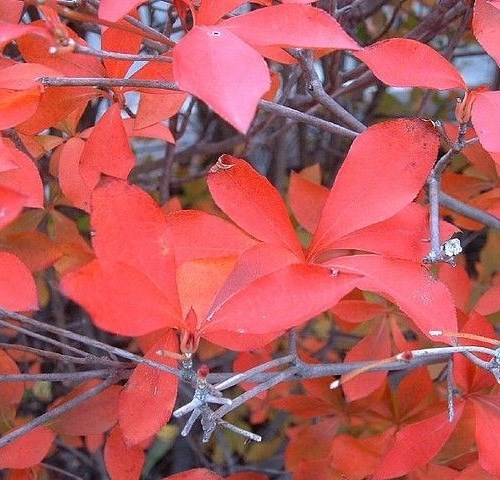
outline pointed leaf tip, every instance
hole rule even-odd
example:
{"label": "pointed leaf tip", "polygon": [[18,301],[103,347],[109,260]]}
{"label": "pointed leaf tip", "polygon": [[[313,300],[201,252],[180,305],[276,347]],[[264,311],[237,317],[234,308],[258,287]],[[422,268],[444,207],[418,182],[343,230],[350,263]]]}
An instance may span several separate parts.
{"label": "pointed leaf tip", "polygon": [[429,46],[415,40],[400,38],[395,38],[381,41],[354,53],[354,55],[366,64],[377,78],[388,85],[396,87],[418,87],[444,90],[457,88],[461,89],[465,88],[465,82],[456,68],[440,54]]}
{"label": "pointed leaf tip", "polygon": [[270,77],[267,65],[259,53],[227,29],[221,27],[195,26],[178,44],[173,51],[173,64],[174,78],[180,88],[199,98],[239,131],[245,133],[248,129],[256,112],[258,101],[270,87]]}

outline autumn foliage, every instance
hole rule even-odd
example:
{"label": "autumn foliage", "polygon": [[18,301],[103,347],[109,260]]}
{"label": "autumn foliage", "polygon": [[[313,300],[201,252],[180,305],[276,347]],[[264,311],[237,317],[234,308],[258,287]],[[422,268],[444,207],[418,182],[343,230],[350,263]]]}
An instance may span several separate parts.
{"label": "autumn foliage", "polygon": [[500,307],[500,91],[468,81],[459,58],[488,58],[500,66],[500,2],[491,0],[430,1],[170,0],[3,0],[0,4],[0,458],[5,479],[81,478],[202,480],[339,479],[484,480],[500,478],[500,351],[497,336]]}

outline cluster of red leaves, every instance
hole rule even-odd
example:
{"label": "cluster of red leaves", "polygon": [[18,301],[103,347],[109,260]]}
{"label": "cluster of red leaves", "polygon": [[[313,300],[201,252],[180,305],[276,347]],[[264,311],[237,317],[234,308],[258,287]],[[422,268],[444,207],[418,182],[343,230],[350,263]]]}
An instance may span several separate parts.
{"label": "cluster of red leaves", "polygon": [[[500,145],[495,128],[500,110],[499,92],[469,91],[458,71],[432,48],[410,39],[390,39],[362,49],[333,18],[307,1],[257,2],[263,8],[226,18],[243,0],[174,1],[181,15],[189,13],[195,24],[166,55],[173,63],[149,62],[129,78],[175,82],[183,91],[139,89],[140,101],[135,118],[123,119],[121,113],[129,88],[41,87],[39,77],[124,78],[133,62],[75,54],[71,41],[85,48],[87,44],[59,18],[60,6],[53,0],[38,7],[44,19],[27,25],[18,23],[24,3],[8,0],[0,6],[0,47],[15,41],[24,62],[0,58],[0,130],[14,129],[25,151],[6,136],[0,142],[0,307],[17,311],[36,310],[39,298],[32,274],[53,265],[61,279],[61,291],[86,309],[97,326],[111,333],[136,337],[146,357],[172,365],[173,361],[155,354],[159,350],[195,352],[201,339],[241,352],[264,347],[292,327],[300,327],[320,313],[331,310],[345,331],[367,321],[365,336],[347,354],[346,361],[379,359],[426,344],[430,329],[495,334],[482,316],[499,311],[498,284],[485,294],[467,319],[460,311],[468,301],[468,288],[457,288],[456,282],[467,283],[460,274],[440,273],[444,283],[433,276],[420,262],[428,251],[428,209],[415,201],[437,157],[439,139],[430,122],[402,119],[372,125],[354,141],[330,191],[294,173],[290,182],[290,204],[294,217],[311,236],[307,246],[301,243],[279,192],[244,161],[226,154],[212,167],[207,180],[212,198],[229,220],[203,212],[182,210],[167,214],[146,192],[126,181],[136,161],[128,139],[139,136],[174,142],[164,121],[178,112],[188,93],[196,96],[242,133],[248,130],[260,99],[270,89],[270,72],[264,58],[287,64],[295,61],[286,48],[308,48],[320,55],[336,49],[349,50],[382,81],[392,86],[466,90],[465,98],[456,113],[459,121],[471,120],[482,144],[464,151],[471,163],[497,185]],[[500,475],[497,455],[499,398],[491,392],[494,379],[459,356],[455,362],[455,381],[461,392],[453,422],[449,422],[442,394],[424,370],[417,370],[391,389],[385,373],[371,373],[346,382],[342,397],[326,388],[327,380],[304,382],[305,395],[261,400],[307,419],[320,415],[326,419],[312,426],[305,422],[291,431],[285,462],[298,478],[366,478],[393,478],[410,472],[411,478],[476,478]],[[178,386],[174,376],[139,365],[124,387],[112,386],[62,416],[49,426],[40,426],[0,450],[0,467],[30,473],[50,453],[56,434],[91,451],[104,445],[104,458],[111,478],[138,478],[145,460],[144,450],[172,414]],[[137,54],[144,38],[122,19],[143,1],[101,0],[97,20],[114,26],[102,32],[102,49]],[[500,55],[493,29],[500,20],[497,2],[475,1],[473,29],[478,40],[497,61]],[[25,388],[21,383],[0,384],[0,411],[8,432],[28,420],[16,414]],[[80,236],[75,224],[54,208],[66,204],[88,212],[94,234],[91,248]],[[88,102],[102,96],[112,104],[93,127],[82,131],[77,127]],[[44,203],[44,188],[35,161],[51,151],[51,170],[60,193]],[[498,214],[498,197],[475,184],[467,190],[481,208]],[[99,384],[91,380],[50,405],[53,409]],[[204,470],[192,470],[169,478],[191,480],[221,477]],[[0,372],[14,374],[20,370],[10,356],[0,350]],[[407,342],[402,327],[417,327],[419,342]],[[264,475],[242,473],[228,477],[233,480],[263,480]],[[368,302],[360,291],[374,292],[389,302]],[[457,228],[442,221],[442,238],[448,238]],[[445,466],[431,462],[444,447]],[[44,234],[38,228],[44,221],[51,225]],[[369,434],[355,435],[363,425]],[[47,134],[49,126],[62,134]],[[319,448],[304,448],[310,440]]]}

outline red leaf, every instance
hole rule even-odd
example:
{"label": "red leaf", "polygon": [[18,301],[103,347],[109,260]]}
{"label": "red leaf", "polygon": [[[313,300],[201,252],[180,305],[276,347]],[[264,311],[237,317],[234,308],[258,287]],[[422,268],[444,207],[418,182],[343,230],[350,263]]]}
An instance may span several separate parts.
{"label": "red leaf", "polygon": [[[256,238],[264,242],[287,247],[299,257],[303,257],[302,249],[291,223],[285,206],[279,193],[266,178],[258,173],[245,161],[229,155],[222,155],[208,177],[207,182],[212,196],[219,207],[240,227]],[[224,165],[220,169],[218,165]]]}
{"label": "red leaf", "polygon": [[402,428],[396,435],[396,439],[394,444],[384,456],[374,474],[374,479],[379,480],[394,478],[404,475],[409,472],[428,463],[441,449],[453,431],[463,412],[464,402],[455,403],[455,418],[453,422],[449,421],[448,415],[447,411],[438,414],[419,422],[413,423]]}
{"label": "red leaf", "polygon": [[[137,114],[135,121],[135,129],[143,129],[146,127],[151,126],[159,122],[167,119],[178,113],[187,96],[185,92],[179,92],[174,91],[160,94],[154,93],[141,93]],[[172,138],[172,143],[174,143]]]}
{"label": "red leaf", "polygon": [[82,164],[88,163],[92,165],[104,174],[118,178],[125,179],[135,164],[135,157],[130,146],[120,113],[120,106],[115,102],[105,113],[94,127],[88,139],[83,151],[81,160]]}
{"label": "red leaf", "polygon": [[9,253],[0,252],[0,306],[5,309],[17,311],[34,310],[38,309],[38,299],[36,286],[30,271],[16,256]]}
{"label": "red leaf", "polygon": [[38,36],[38,38],[43,37],[51,38],[47,30],[31,24],[29,25],[20,24],[16,24],[5,21],[3,18],[0,22],[0,47],[4,47],[8,43],[14,40],[19,40],[22,36],[29,35]]}
{"label": "red leaf", "polygon": [[3,469],[9,468],[18,469],[33,467],[42,461],[49,451],[55,436],[54,432],[45,426],[39,426],[10,443],[0,449],[0,468]]}
{"label": "red leaf", "polygon": [[93,245],[98,258],[112,262],[122,262],[135,268],[147,276],[156,286],[159,290],[172,299],[176,297],[173,242],[162,210],[150,196],[139,188],[122,181],[110,180],[95,190],[92,200],[91,224],[94,231]]}
{"label": "red leaf", "polygon": [[[464,393],[469,393],[480,392],[486,388],[490,388],[496,383],[494,377],[491,372],[479,367],[463,355],[455,355],[453,365],[453,376],[455,385]],[[460,330],[463,333],[467,333],[493,339],[497,338],[492,324],[485,318],[480,315],[476,312],[472,311]],[[484,342],[468,339],[464,339],[460,341],[460,345],[471,345],[484,346]],[[479,357],[487,361],[491,359],[486,356],[479,353]]]}
{"label": "red leaf", "polygon": [[133,9],[139,5],[145,2],[147,0],[101,0],[99,6],[98,15],[100,19],[106,20],[109,22],[116,22],[122,18],[126,15]]}
{"label": "red leaf", "polygon": [[223,478],[211,471],[207,469],[203,468],[196,468],[172,475],[164,478],[163,480],[223,480]]}
{"label": "red leaf", "polygon": [[222,287],[217,294],[214,301],[208,317],[210,319],[214,314],[227,300],[240,291],[252,282],[263,276],[277,271],[286,266],[300,263],[296,256],[291,251],[286,248],[266,243],[260,243],[241,253],[234,268],[227,278]]}
{"label": "red leaf", "polygon": [[[54,70],[66,76],[73,77],[101,77],[105,76],[105,71],[101,62],[98,58],[91,56],[68,52],[57,55],[51,54],[51,47],[54,43],[54,39],[52,35],[47,35],[48,30],[46,22],[39,20],[30,24],[33,28],[41,26],[46,36],[42,37],[38,34],[25,35],[16,41],[18,47],[25,61],[31,63],[41,64]],[[83,46],[87,46],[86,42],[67,26],[64,26],[65,33],[77,43]]]}
{"label": "red leaf", "polygon": [[24,7],[24,3],[23,0],[5,0],[0,3],[0,20],[11,23],[16,24],[19,20]]}
{"label": "red leaf", "polygon": [[[360,340],[347,354],[344,360],[345,362],[368,361],[375,361],[390,357],[391,351],[391,345],[390,332],[386,322],[381,321],[379,326],[375,327],[371,332]],[[387,372],[365,372],[341,385],[348,401],[354,401],[369,395],[381,386],[386,380],[387,376]]]}
{"label": "red leaf", "polygon": [[345,480],[352,479],[360,479],[369,478],[379,463],[381,455],[393,433],[391,428],[378,435],[361,438],[357,438],[344,434],[340,434],[333,439],[331,451],[331,466],[337,471],[343,473]]}
{"label": "red leaf", "polygon": [[431,125],[418,120],[409,120],[403,119],[376,124],[370,127],[355,139],[339,172],[327,201],[310,249],[310,258],[319,251],[324,250],[336,240],[350,233],[393,216],[413,200],[423,185],[436,158],[439,140]]}
{"label": "red leaf", "polygon": [[29,119],[36,111],[39,105],[41,92],[39,86],[36,86],[30,89],[21,91],[8,90],[0,89],[0,129],[3,130],[17,125]]}
{"label": "red leaf", "polygon": [[85,108],[88,101],[104,94],[98,91],[93,87],[72,87],[46,87],[38,103],[38,107],[32,116],[28,118],[23,118],[24,122],[17,127],[20,132],[26,135],[34,135],[63,121],[64,126],[63,130],[75,131],[76,127],[69,124],[71,118],[76,116],[76,121]]}
{"label": "red leaf", "polygon": [[457,69],[442,56],[432,48],[416,40],[400,38],[395,38],[381,41],[361,50],[355,52],[355,56],[365,63],[376,77],[388,85],[398,87],[418,87],[442,90],[457,88],[464,89],[466,85]]}
{"label": "red leaf", "polygon": [[113,333],[130,336],[139,336],[168,326],[178,327],[179,315],[177,310],[160,290],[141,271],[123,263],[109,263],[104,261],[96,260],[75,271],[66,274],[61,281],[61,287],[65,294],[84,307],[91,316],[94,323],[100,328]]}
{"label": "red leaf", "polygon": [[205,319],[217,293],[227,278],[233,268],[236,261],[236,257],[221,257],[217,258],[203,258],[184,262],[177,268],[177,286],[182,309],[182,317],[186,318],[190,310],[193,310],[198,320],[201,321]]}
{"label": "red leaf", "polygon": [[338,303],[336,306],[331,309],[332,313],[341,319],[342,321],[352,323],[360,323],[383,315],[388,312],[388,308],[385,304],[369,302],[365,300],[355,300],[345,299]]}
{"label": "red leaf", "polygon": [[127,133],[128,137],[145,138],[152,138],[162,140],[174,144],[175,140],[170,130],[164,123],[160,122],[147,126],[143,128],[137,128],[137,124],[134,119],[129,118],[123,120],[123,124]]}
{"label": "red leaf", "polygon": [[0,229],[4,227],[14,220],[22,210],[25,200],[24,196],[8,188],[6,188],[0,185]]}
{"label": "red leaf", "polygon": [[220,218],[202,211],[186,210],[173,213],[167,216],[167,224],[172,233],[172,243],[177,264],[197,258],[220,257],[230,256],[239,254],[256,244],[256,241],[232,224]]}
{"label": "red leaf", "polygon": [[[108,28],[101,33],[101,49],[108,51],[135,55],[139,52],[142,41],[142,36],[138,34],[120,29],[116,28]],[[126,61],[109,58],[103,58],[103,62],[108,76],[115,78],[123,78],[133,63],[132,61]],[[100,2],[100,8],[102,8],[103,2]],[[126,3],[122,1],[121,4]]]}
{"label": "red leaf", "polygon": [[500,311],[500,283],[491,287],[483,294],[474,307],[474,310],[483,315],[489,315]]}
{"label": "red leaf", "polygon": [[345,32],[335,19],[322,10],[307,5],[277,5],[275,6],[258,9],[246,14],[232,17],[219,24],[229,29],[243,40],[251,45],[261,46],[274,45],[285,47],[312,48],[345,49],[356,50],[361,47]]}
{"label": "red leaf", "polygon": [[498,136],[495,127],[500,121],[500,92],[496,91],[480,92],[476,96],[472,108],[472,122],[483,148],[489,152],[500,153],[500,136]]}
{"label": "red leaf", "polygon": [[[429,213],[427,208],[415,203],[411,203],[393,216],[381,222],[370,225],[345,236],[333,242],[330,247],[333,251],[329,254],[335,255],[337,249],[352,249],[380,254],[388,257],[405,259],[420,262],[429,252],[430,247],[429,240]],[[451,237],[458,229],[447,222],[440,221],[440,233],[443,240]],[[322,257],[327,257],[329,252],[323,252]]]}
{"label": "red leaf", "polygon": [[6,155],[8,159],[16,164],[18,168],[6,171],[0,172],[0,184],[22,194],[25,198],[24,205],[28,207],[38,208],[42,208],[44,202],[43,187],[37,167],[31,159],[27,155],[13,147],[0,141],[0,155]]}
{"label": "red leaf", "polygon": [[[118,400],[121,387],[113,385],[94,396],[84,401],[70,410],[60,415],[53,421],[52,426],[58,433],[69,435],[91,435],[101,433],[107,431],[117,422],[118,416]],[[91,380],[79,386],[65,396],[58,399],[49,407],[49,411],[53,408],[61,405],[80,395],[102,382],[97,380]]]}
{"label": "red leaf", "polygon": [[100,173],[96,166],[91,162],[82,162],[82,154],[85,147],[85,142],[81,139],[77,137],[72,137],[63,145],[57,150],[59,162],[59,169],[58,174],[60,187],[64,195],[75,207],[80,208],[88,212],[90,208],[91,195],[98,183],[100,178]]}
{"label": "red leaf", "polygon": [[[335,305],[338,301],[358,284],[360,279],[355,275],[341,273],[333,277],[329,269],[310,265],[291,265],[282,269],[259,278],[234,295],[215,312],[212,320],[204,325],[202,332],[207,333],[222,331],[255,334],[267,334],[284,330],[301,324]],[[246,312],[242,317],[241,312]]]}
{"label": "red leaf", "polygon": [[500,474],[500,458],[498,454],[498,447],[500,440],[500,396],[489,396],[481,395],[481,396],[472,396],[476,419],[476,440],[479,456],[479,463],[483,469],[499,478]]}
{"label": "red leaf", "polygon": [[[216,23],[225,15],[229,13],[245,3],[249,0],[203,0],[198,9],[196,16],[196,25],[212,25]],[[258,3],[265,4],[265,1],[251,0],[252,3]]]}
{"label": "red leaf", "polygon": [[30,271],[35,272],[41,271],[53,265],[62,254],[62,252],[56,243],[51,240],[47,235],[37,230],[26,230],[28,231],[16,232],[5,235],[2,239],[2,248],[16,255],[27,266]]}
{"label": "red leaf", "polygon": [[238,130],[245,133],[248,129],[254,117],[259,99],[266,93],[270,86],[270,77],[266,63],[256,51],[227,29],[217,27],[195,26],[173,49],[174,77],[180,88],[198,97]]}
{"label": "red leaf", "polygon": [[[15,417],[18,406],[22,399],[24,394],[24,382],[2,382],[0,385],[0,415],[5,424],[9,424]],[[10,356],[2,350],[0,350],[0,375],[16,375],[21,373],[16,363],[12,360]]]}
{"label": "red leaf", "polygon": [[308,232],[313,233],[317,227],[325,204],[328,197],[329,191],[326,187],[309,181],[301,175],[292,172],[290,179],[289,194],[290,206],[293,213],[297,220]]}
{"label": "red leaf", "polygon": [[457,323],[455,309],[450,292],[443,283],[432,278],[426,268],[416,263],[404,260],[386,258],[374,255],[357,255],[353,256],[336,258],[327,263],[333,267],[344,269],[363,276],[359,281],[358,288],[382,294],[398,305],[401,310],[413,321],[422,332],[435,342],[436,338],[429,335],[429,330],[457,331]]}
{"label": "red leaf", "polygon": [[396,390],[395,399],[397,405],[398,419],[408,418],[417,411],[428,404],[431,399],[435,388],[427,368],[417,368],[403,377]]}
{"label": "red leaf", "polygon": [[0,70],[0,88],[4,89],[21,90],[26,90],[34,87],[41,88],[40,84],[37,80],[38,77],[50,76],[61,76],[60,72],[58,72],[45,66],[32,63],[17,63],[9,67]]}
{"label": "red leaf", "polygon": [[138,446],[132,446],[127,445],[123,436],[122,432],[119,427],[115,427],[109,434],[104,449],[104,459],[107,472],[112,480],[139,480],[146,457],[142,449]]}
{"label": "red leaf", "polygon": [[472,23],[473,32],[477,40],[489,55],[493,57],[497,64],[500,64],[500,40],[498,26],[500,19],[499,2],[492,2],[485,0],[476,0],[474,3],[474,13]]}
{"label": "red leaf", "polygon": [[[140,364],[135,369],[121,393],[119,401],[119,424],[122,431],[125,443],[129,446],[137,444],[148,439],[158,432],[170,419],[177,396],[178,379],[171,374]],[[157,350],[164,350],[172,352],[178,352],[178,342],[174,333],[170,330],[152,346],[145,355],[145,358],[174,367],[178,366],[176,361],[156,354]]]}

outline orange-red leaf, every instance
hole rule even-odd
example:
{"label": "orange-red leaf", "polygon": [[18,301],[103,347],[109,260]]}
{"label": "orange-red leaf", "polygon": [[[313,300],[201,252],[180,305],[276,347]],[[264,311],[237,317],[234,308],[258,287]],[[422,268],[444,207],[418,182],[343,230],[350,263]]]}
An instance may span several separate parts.
{"label": "orange-red leaf", "polygon": [[116,426],[109,434],[104,449],[104,459],[107,472],[112,480],[139,480],[141,472],[145,459],[145,454],[140,446],[131,446],[127,444],[119,427]]}
{"label": "orange-red leaf", "polygon": [[5,309],[17,311],[34,310],[38,308],[38,297],[35,283],[30,271],[16,256],[9,253],[0,252],[0,306]]}
{"label": "orange-red leaf", "polygon": [[474,307],[474,310],[483,315],[489,315],[494,313],[500,311],[500,283],[491,287],[483,294]]}
{"label": "orange-red leaf", "polygon": [[125,179],[135,164],[135,157],[130,146],[120,113],[120,106],[115,102],[105,113],[94,127],[83,150],[82,156],[81,160],[82,164],[89,163],[103,173],[113,177]]}
{"label": "orange-red leaf", "polygon": [[6,235],[1,241],[3,249],[12,253],[19,257],[26,266],[33,272],[41,271],[51,266],[63,254],[60,249],[48,236],[41,232],[36,230],[29,230]]}
{"label": "orange-red leaf", "polygon": [[329,191],[326,187],[312,182],[305,178],[300,174],[292,172],[290,179],[289,194],[290,206],[293,213],[297,220],[308,232],[313,233],[317,227],[325,204],[328,197]]}
{"label": "orange-red leaf", "polygon": [[173,244],[164,214],[154,200],[145,192],[139,188],[117,180],[109,180],[94,191],[92,202],[91,224],[94,231],[93,245],[98,258],[111,262],[121,262],[135,268],[149,278],[158,289],[171,299],[176,298]]}
{"label": "orange-red leaf", "polygon": [[61,287],[65,294],[84,307],[91,316],[93,321],[98,327],[110,332],[131,336],[139,336],[164,327],[170,326],[174,327],[178,326],[178,314],[166,297],[144,273],[124,263],[111,263],[100,260],[96,260],[75,271],[71,272],[64,276],[61,282]]}
{"label": "orange-red leaf", "polygon": [[500,13],[497,1],[496,5],[492,5],[493,2],[485,0],[476,0],[474,3],[474,12],[472,24],[474,34],[477,40],[490,56],[492,56],[499,65],[500,63],[500,39],[498,27],[500,20]]}
{"label": "orange-red leaf", "polygon": [[10,22],[16,24],[19,20],[25,3],[21,0],[5,0],[0,3],[0,21]]}
{"label": "orange-red leaf", "polygon": [[7,225],[15,219],[21,211],[24,205],[25,197],[19,193],[14,191],[9,188],[6,188],[0,185],[0,229]]}
{"label": "orange-red leaf", "polygon": [[254,117],[259,99],[267,92],[270,86],[270,77],[266,63],[256,51],[229,30],[219,27],[195,26],[173,49],[174,77],[180,88],[198,97],[238,130],[245,133],[248,129]]}
{"label": "orange-red leaf", "polygon": [[88,212],[90,208],[91,195],[98,183],[100,178],[100,173],[96,166],[91,162],[82,162],[82,153],[85,147],[85,142],[81,139],[77,137],[72,137],[63,145],[57,151],[59,166],[58,174],[60,187],[64,195],[75,207],[80,208]]}
{"label": "orange-red leaf", "polygon": [[223,155],[210,173],[207,180],[211,194],[217,204],[237,225],[256,238],[264,242],[287,247],[300,258],[303,256],[302,249],[291,223],[285,206],[278,192],[265,177],[259,174],[245,161],[229,155]]}
{"label": "orange-red leaf", "polygon": [[[375,361],[390,357],[391,351],[391,345],[390,332],[387,323],[382,321],[367,335],[360,340],[347,354],[344,360],[345,362],[368,361]],[[348,401],[354,401],[367,396],[372,393],[384,383],[387,377],[387,372],[368,372],[363,373],[352,379],[345,382],[342,387]]]}
{"label": "orange-red leaf", "polygon": [[498,454],[498,447],[500,440],[500,396],[490,396],[482,395],[473,397],[473,402],[476,420],[476,439],[479,456],[479,464],[488,472],[492,474],[496,477],[500,477],[500,458]]}
{"label": "orange-red leaf", "polygon": [[51,446],[55,436],[54,432],[46,426],[39,426],[10,443],[0,449],[0,469],[12,468],[16,469],[29,468],[36,465],[42,461],[47,454]]}
{"label": "orange-red leaf", "polygon": [[129,13],[132,9],[138,6],[147,0],[122,0],[118,1],[114,0],[101,0],[99,5],[99,9],[98,11],[99,17],[110,22],[115,22],[119,20]]}
{"label": "orange-red leaf", "polygon": [[335,19],[324,11],[310,6],[302,5],[278,5],[269,7],[258,9],[243,15],[235,16],[221,22],[224,27],[229,29],[243,40],[251,45],[261,46],[274,45],[285,47],[314,48],[343,49],[356,50],[360,48],[356,41],[345,32]]}
{"label": "orange-red leaf", "polygon": [[6,155],[10,161],[14,162],[18,168],[0,172],[0,185],[7,187],[25,196],[24,205],[28,207],[39,208],[43,207],[43,203],[44,199],[42,182],[37,167],[31,159],[25,154],[14,147],[5,144],[0,140],[0,155]]}
{"label": "orange-red leaf", "polygon": [[500,120],[500,92],[496,91],[479,92],[476,96],[472,108],[472,122],[483,148],[489,152],[500,153],[500,137],[497,133],[495,126],[499,124]]}
{"label": "orange-red leaf", "polygon": [[336,240],[346,235],[369,225],[380,222],[396,214],[413,200],[423,185],[436,158],[439,140],[431,125],[419,120],[402,119],[380,123],[370,127],[355,139],[339,172],[325,206],[311,248],[311,255],[325,249]]}
{"label": "orange-red leaf", "polygon": [[[168,422],[171,416],[177,395],[178,379],[171,374],[157,370],[140,363],[135,369],[121,393],[119,401],[119,423],[125,443],[129,446],[134,445],[148,439],[158,432],[162,426]],[[176,368],[176,361],[156,354],[158,350],[178,352],[178,341],[173,331],[168,331],[145,353],[145,358]]]}
{"label": "orange-red leaf", "polygon": [[[62,414],[55,419],[51,426],[59,433],[70,435],[89,435],[102,433],[107,431],[117,422],[118,416],[118,400],[121,389],[121,386],[113,385],[103,391],[79,404],[72,409]],[[50,408],[62,405],[100,383],[98,380],[91,380],[79,386],[65,396],[58,399],[52,404]]]}
{"label": "orange-red leaf", "polygon": [[256,244],[256,241],[231,223],[213,215],[200,211],[186,210],[173,213],[167,216],[167,223],[172,233],[172,245],[174,249],[176,262],[180,264],[186,261],[199,258],[232,256],[239,254]]}
{"label": "orange-red leaf", "polygon": [[[14,419],[18,406],[22,399],[24,392],[24,382],[0,382],[0,416],[7,424]],[[16,363],[12,360],[10,356],[2,350],[0,350],[0,375],[13,375],[20,374],[20,371]]]}
{"label": "orange-red leaf", "polygon": [[215,312],[212,320],[204,325],[203,331],[207,333],[220,331],[237,332],[243,334],[265,334],[284,330],[301,324],[313,317],[333,306],[359,283],[359,276],[341,273],[335,276],[331,273],[329,269],[312,265],[291,265],[282,269],[259,278],[234,295]]}
{"label": "orange-red leaf", "polygon": [[6,129],[17,125],[29,119],[36,111],[39,105],[41,92],[39,86],[34,87],[26,90],[19,91],[2,89],[0,92],[0,129]]}
{"label": "orange-red leaf", "polygon": [[438,414],[421,421],[403,427],[396,435],[396,439],[394,444],[385,455],[375,471],[374,479],[381,480],[398,477],[426,464],[439,452],[453,431],[462,414],[464,405],[463,402],[455,403],[455,418],[453,422],[449,421],[448,415],[447,411]]}
{"label": "orange-red leaf", "polygon": [[[457,331],[457,321],[453,299],[449,291],[443,283],[432,278],[431,274],[425,267],[413,262],[405,260],[386,258],[374,255],[356,255],[348,257],[339,257],[327,263],[333,267],[344,269],[363,276],[360,280],[358,288],[382,294],[398,305],[401,310],[410,318],[425,335],[429,336],[429,330]],[[435,341],[436,337],[430,337]]]}
{"label": "orange-red leaf", "polygon": [[[381,222],[370,225],[345,236],[333,242],[330,247],[332,250],[330,254],[335,255],[336,250],[343,249],[352,249],[380,254],[389,257],[406,259],[419,262],[429,253],[430,246],[429,241],[429,212],[427,208],[415,203],[411,203],[393,216]],[[440,221],[440,233],[443,241],[449,239],[458,229],[449,223]],[[329,253],[324,251],[321,258],[327,258]]]}
{"label": "orange-red leaf", "polygon": [[442,56],[432,48],[416,40],[400,38],[393,38],[378,42],[355,53],[355,55],[367,65],[376,77],[388,85],[398,87],[418,87],[442,90],[456,88],[465,89],[465,83],[457,69]]}

